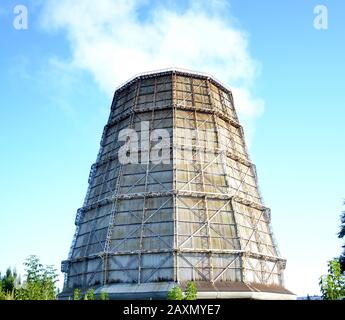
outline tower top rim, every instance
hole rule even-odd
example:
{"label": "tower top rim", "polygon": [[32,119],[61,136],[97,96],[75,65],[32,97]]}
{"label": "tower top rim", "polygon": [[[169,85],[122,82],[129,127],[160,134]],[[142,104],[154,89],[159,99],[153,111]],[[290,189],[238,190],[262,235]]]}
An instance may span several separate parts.
{"label": "tower top rim", "polygon": [[206,80],[207,79],[214,84],[219,87],[223,89],[223,90],[232,94],[232,90],[226,85],[212,75],[208,73],[192,70],[180,68],[167,68],[161,69],[154,70],[138,73],[120,85],[115,88],[115,93],[120,92],[130,85],[141,79],[145,79],[152,78],[159,76],[174,74],[179,75],[185,76],[189,76]]}

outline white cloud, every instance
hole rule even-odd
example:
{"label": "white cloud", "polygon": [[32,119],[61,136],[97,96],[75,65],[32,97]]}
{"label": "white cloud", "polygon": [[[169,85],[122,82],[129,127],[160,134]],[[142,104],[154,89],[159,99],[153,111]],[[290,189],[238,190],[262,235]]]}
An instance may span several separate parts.
{"label": "white cloud", "polygon": [[[74,1],[70,0],[49,0],[44,3],[42,19],[44,27],[48,30],[64,30],[69,40],[72,54],[71,67],[81,68],[90,71],[103,90],[112,95],[115,87],[134,75],[140,72],[170,67],[185,68],[210,73],[233,89],[236,106],[242,120],[252,128],[253,119],[261,114],[264,105],[263,101],[252,96],[250,88],[258,72],[258,63],[251,58],[248,48],[248,39],[247,34],[233,26],[228,5],[222,0],[204,1],[195,1],[188,5],[182,10],[173,9],[169,4],[150,6],[150,1],[140,0],[98,0],[96,6],[93,0]],[[140,18],[139,11],[146,10],[145,19]]]}

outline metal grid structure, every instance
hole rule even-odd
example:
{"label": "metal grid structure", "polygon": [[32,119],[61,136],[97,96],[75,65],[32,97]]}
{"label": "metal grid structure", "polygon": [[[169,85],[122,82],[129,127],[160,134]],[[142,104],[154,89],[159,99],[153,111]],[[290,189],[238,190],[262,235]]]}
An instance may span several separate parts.
{"label": "metal grid structure", "polygon": [[[233,284],[244,284],[246,289],[241,290],[272,292],[289,296],[290,292],[283,288],[283,272],[286,261],[280,257],[270,225],[270,210],[264,205],[258,186],[255,166],[250,160],[245,144],[243,130],[238,120],[231,91],[211,76],[187,71],[167,70],[137,76],[116,90],[108,122],[104,129],[99,153],[96,162],[91,168],[88,191],[82,208],[78,209],[76,219],[76,229],[68,259],[62,262],[62,271],[66,273],[63,295],[68,295],[75,288],[104,288],[116,298],[128,291],[132,292],[130,298],[164,297],[168,288],[177,283],[183,286],[188,281],[192,280],[209,293],[204,297],[216,297],[212,293],[220,291],[234,292]],[[150,146],[148,151],[140,147],[137,155],[140,163],[121,164],[117,157],[122,144],[117,137],[124,127],[137,131],[141,147],[145,142]],[[155,146],[148,138],[153,131],[161,129],[169,132],[170,144],[168,161],[157,163],[151,161],[150,156]]]}

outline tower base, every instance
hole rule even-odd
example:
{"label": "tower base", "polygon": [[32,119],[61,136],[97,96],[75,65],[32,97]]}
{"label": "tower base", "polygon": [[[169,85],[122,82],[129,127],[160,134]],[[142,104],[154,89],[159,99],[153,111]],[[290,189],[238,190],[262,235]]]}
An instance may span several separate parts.
{"label": "tower base", "polygon": [[[243,299],[266,300],[296,300],[296,295],[284,288],[279,286],[270,286],[259,284],[247,284],[240,282],[226,282],[214,284],[207,282],[195,282],[198,291],[197,298],[200,299]],[[165,300],[170,289],[177,285],[175,282],[153,282],[155,283],[132,284],[115,283],[98,287],[95,291],[95,295],[98,296],[102,292],[106,292],[111,300]],[[59,295],[59,299],[63,300],[68,299],[73,296],[73,292],[64,291]],[[185,283],[180,283],[181,289],[185,289],[186,285]]]}

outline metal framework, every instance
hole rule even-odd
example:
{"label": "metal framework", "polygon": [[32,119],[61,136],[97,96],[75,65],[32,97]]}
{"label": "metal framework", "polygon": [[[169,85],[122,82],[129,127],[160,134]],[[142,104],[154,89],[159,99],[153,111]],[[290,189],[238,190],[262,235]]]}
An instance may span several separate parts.
{"label": "metal framework", "polygon": [[[90,167],[89,184],[83,207],[77,210],[76,227],[68,259],[62,262],[62,270],[65,274],[64,293],[68,294],[75,288],[103,287],[129,285],[139,288],[151,283],[185,283],[191,280],[212,286],[237,283],[247,284],[249,289],[256,285],[279,288],[278,292],[288,292],[283,287],[283,272],[286,261],[280,257],[270,224],[270,211],[264,204],[259,190],[255,166],[251,163],[244,140],[244,135],[235,110],[231,91],[209,75],[177,70],[166,70],[137,76],[116,90],[107,124],[104,129],[96,162]],[[146,161],[135,164],[123,164],[118,161],[118,152],[122,144],[118,140],[118,133],[125,128],[130,128],[139,132],[141,141],[157,129],[166,129],[170,135],[170,160],[168,164],[152,162],[150,156],[154,145],[150,140],[148,152],[139,147],[138,156]],[[150,124],[141,131],[142,123]],[[147,292],[146,298],[153,292]]]}

